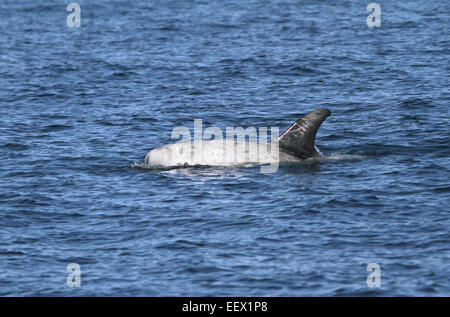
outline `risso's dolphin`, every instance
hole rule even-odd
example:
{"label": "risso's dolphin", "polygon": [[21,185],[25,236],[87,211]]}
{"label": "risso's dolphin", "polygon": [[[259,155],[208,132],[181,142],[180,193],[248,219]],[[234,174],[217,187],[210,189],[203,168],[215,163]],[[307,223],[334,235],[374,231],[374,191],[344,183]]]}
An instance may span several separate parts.
{"label": "risso's dolphin", "polygon": [[[317,132],[322,123],[332,112],[322,107],[307,114],[295,122],[283,133],[277,139],[278,133],[272,136],[272,142],[267,142],[267,136],[261,134],[261,127],[258,143],[256,136],[256,129],[246,129],[243,138],[235,140],[235,131],[231,139],[223,139],[219,128],[206,128],[203,138],[206,134],[209,139],[214,135],[214,139],[205,141],[201,139],[191,142],[189,129],[185,128],[184,132],[180,132],[175,136],[188,135],[189,141],[180,142],[163,146],[152,150],[146,155],[144,166],[159,168],[171,168],[193,166],[232,166],[262,164],[270,164],[261,167],[261,172],[276,172],[279,163],[296,162],[321,155],[314,143]],[[249,141],[245,140],[245,135],[249,135]],[[255,134],[252,139],[251,130]],[[174,138],[174,132],[171,137]],[[263,130],[267,133],[267,129]]]}

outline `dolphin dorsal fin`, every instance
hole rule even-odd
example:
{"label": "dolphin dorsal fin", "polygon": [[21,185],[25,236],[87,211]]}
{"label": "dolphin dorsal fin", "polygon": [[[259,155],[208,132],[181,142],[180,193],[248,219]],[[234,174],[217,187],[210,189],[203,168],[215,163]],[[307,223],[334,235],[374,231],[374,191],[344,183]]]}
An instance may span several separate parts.
{"label": "dolphin dorsal fin", "polygon": [[315,148],[314,142],[315,140],[316,134],[323,121],[331,114],[331,110],[324,108],[319,108],[307,114],[298,120],[288,128],[285,132],[281,134],[277,141],[279,142],[279,147],[288,152],[300,158],[306,158],[314,156],[318,154]]}

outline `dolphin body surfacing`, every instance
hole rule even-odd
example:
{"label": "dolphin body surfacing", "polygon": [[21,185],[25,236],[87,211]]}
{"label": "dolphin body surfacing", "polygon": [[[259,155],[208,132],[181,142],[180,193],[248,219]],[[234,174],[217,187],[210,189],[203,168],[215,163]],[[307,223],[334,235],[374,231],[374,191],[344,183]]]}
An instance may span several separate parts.
{"label": "dolphin body surfacing", "polygon": [[[321,108],[313,111],[307,114],[295,122],[283,133],[279,136],[277,140],[269,143],[260,142],[227,140],[215,140],[187,142],[182,142],[166,145],[152,150],[146,155],[145,162],[145,166],[160,168],[171,168],[193,166],[232,166],[258,164],[275,164],[277,168],[279,163],[284,163],[297,162],[320,155],[314,143],[317,132],[322,123],[331,113],[329,109]],[[242,154],[236,156],[236,153]]]}

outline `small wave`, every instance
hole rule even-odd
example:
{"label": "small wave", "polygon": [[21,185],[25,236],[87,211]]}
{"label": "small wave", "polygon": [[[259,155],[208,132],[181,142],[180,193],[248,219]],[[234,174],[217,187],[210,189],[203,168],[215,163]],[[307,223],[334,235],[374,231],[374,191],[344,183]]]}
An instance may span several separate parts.
{"label": "small wave", "polygon": [[17,143],[7,143],[7,144],[0,146],[0,148],[4,148],[12,150],[20,151],[21,150],[25,150],[29,149],[29,146],[25,144]]}
{"label": "small wave", "polygon": [[54,132],[66,130],[71,129],[73,129],[73,126],[66,125],[62,124],[53,124],[45,126],[40,130],[43,132]]}

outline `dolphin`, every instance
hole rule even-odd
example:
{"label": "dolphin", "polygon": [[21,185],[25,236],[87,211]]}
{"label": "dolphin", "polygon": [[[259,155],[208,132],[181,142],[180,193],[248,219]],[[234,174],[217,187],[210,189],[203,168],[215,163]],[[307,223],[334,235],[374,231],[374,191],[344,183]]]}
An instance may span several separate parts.
{"label": "dolphin", "polygon": [[239,141],[233,140],[215,140],[187,142],[181,142],[166,145],[153,149],[146,155],[144,165],[159,168],[172,168],[194,166],[234,166],[243,165],[264,164],[268,163],[278,167],[278,163],[286,163],[297,162],[321,155],[319,150],[315,147],[315,138],[318,130],[322,123],[331,113],[330,109],[320,108],[308,113],[295,122],[274,141],[270,142]]}

